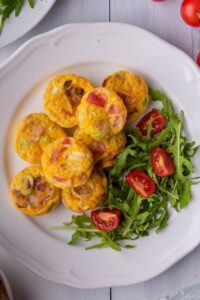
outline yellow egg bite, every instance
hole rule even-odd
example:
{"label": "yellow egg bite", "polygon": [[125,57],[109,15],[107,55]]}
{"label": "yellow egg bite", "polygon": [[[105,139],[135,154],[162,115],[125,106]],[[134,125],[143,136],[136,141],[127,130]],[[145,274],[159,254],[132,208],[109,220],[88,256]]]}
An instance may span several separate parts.
{"label": "yellow egg bite", "polygon": [[41,160],[42,153],[45,147],[54,140],[66,136],[66,132],[55,123],[50,120],[46,114],[42,113],[35,113],[28,115],[23,119],[22,119],[17,126],[14,137],[14,143],[16,151],[21,158],[28,162],[32,164],[40,164]]}
{"label": "yellow egg bite", "polygon": [[148,87],[146,83],[143,78],[131,72],[123,71],[118,71],[111,75],[106,78],[103,82],[102,86],[109,88],[115,91],[123,100],[128,112],[127,121],[132,121],[136,119],[145,111],[147,107],[149,102]]}
{"label": "yellow egg bite", "polygon": [[42,158],[42,165],[45,175],[52,184],[63,189],[74,186],[74,187],[79,186],[83,184],[87,181],[90,176],[91,172],[93,168],[93,156],[91,152],[85,145],[80,143],[73,138],[66,137],[68,138],[62,138],[55,141],[51,144],[46,147],[43,153]]}
{"label": "yellow egg bite", "polygon": [[51,80],[48,85],[45,91],[44,96],[44,108],[46,112],[50,119],[58,124],[62,127],[66,128],[70,128],[78,125],[78,123],[75,115],[77,107],[80,103],[82,96],[87,92],[93,89],[94,87],[90,81],[83,77],[77,75],[71,74],[64,74],[56,77]]}
{"label": "yellow egg bite", "polygon": [[44,176],[43,169],[39,166],[31,166],[24,169],[17,174],[13,179],[10,185],[10,192],[12,201],[15,207],[20,211],[28,215],[34,216],[48,213],[57,206],[61,199],[61,190],[55,187],[50,183],[48,181]]}
{"label": "yellow egg bite", "polygon": [[96,140],[90,136],[86,134],[78,128],[77,128],[74,133],[74,138],[85,144],[90,150],[93,154],[94,162],[94,164],[98,164],[98,167],[104,168],[112,166],[115,163],[115,159],[118,154],[124,149],[125,145],[125,135],[123,131],[122,131],[116,135],[114,135],[106,140]]}
{"label": "yellow egg bite", "polygon": [[107,179],[103,171],[97,170],[99,171],[93,171],[90,177],[86,183],[82,185],[77,187],[73,187],[66,189],[63,190],[62,195],[62,201],[65,206],[75,212],[80,213],[93,209],[100,205],[104,200],[107,192]]}
{"label": "yellow egg bite", "polygon": [[106,139],[110,137],[115,134],[119,133],[123,128],[125,124],[127,115],[127,111],[125,106],[121,98],[113,91],[109,89],[103,87],[99,87],[89,92],[84,95],[78,108],[76,114],[80,129],[85,133],[97,140],[101,140]]}

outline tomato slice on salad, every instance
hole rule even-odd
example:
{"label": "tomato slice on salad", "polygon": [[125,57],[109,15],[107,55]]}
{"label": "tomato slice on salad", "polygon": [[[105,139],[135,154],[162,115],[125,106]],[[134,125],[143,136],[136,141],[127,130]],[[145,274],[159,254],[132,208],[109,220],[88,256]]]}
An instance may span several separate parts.
{"label": "tomato slice on salad", "polygon": [[134,170],[127,174],[125,178],[129,186],[138,194],[143,197],[148,197],[154,193],[155,189],[155,183],[151,177],[147,174],[144,172],[138,170]]}
{"label": "tomato slice on salad", "polygon": [[150,121],[151,119],[152,121],[152,127],[151,136],[152,136],[158,133],[163,129],[166,127],[167,120],[166,119],[160,112],[159,110],[154,109],[148,113],[141,119],[137,125],[137,127],[143,135],[147,135],[148,126]]}
{"label": "tomato slice on salad", "polygon": [[91,215],[92,221],[95,227],[100,230],[103,231],[107,232],[115,230],[119,225],[120,223],[121,217],[121,213],[119,209],[114,209],[116,208],[111,209],[107,208],[105,208],[102,210],[98,209],[91,212]]}
{"label": "tomato slice on salad", "polygon": [[174,173],[174,164],[172,159],[166,150],[162,148],[158,147],[157,147],[152,151],[151,156],[151,163],[154,171],[157,176],[163,177],[171,175]]}

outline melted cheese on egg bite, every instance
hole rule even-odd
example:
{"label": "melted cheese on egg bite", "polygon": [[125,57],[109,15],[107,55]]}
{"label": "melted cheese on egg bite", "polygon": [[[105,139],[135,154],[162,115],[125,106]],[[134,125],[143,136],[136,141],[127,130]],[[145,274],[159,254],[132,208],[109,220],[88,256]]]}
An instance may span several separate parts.
{"label": "melted cheese on egg bite", "polygon": [[102,140],[107,139],[113,135],[119,133],[124,127],[126,120],[127,115],[127,111],[125,106],[121,98],[113,91],[106,88],[100,87],[89,92],[84,95],[78,108],[76,114],[80,129],[88,135],[92,137],[97,140]]}
{"label": "melted cheese on egg bite", "polygon": [[90,175],[93,168],[93,156],[91,152],[85,145],[80,143],[73,138],[69,137],[65,138],[62,138],[55,141],[51,144],[46,147],[43,153],[42,158],[42,165],[45,175],[50,182],[57,187],[64,189],[65,188],[73,186],[74,187],[79,186],[87,181]]}
{"label": "melted cheese on egg bite", "polygon": [[94,160],[94,164],[98,164],[96,165],[101,168],[106,168],[112,166],[115,162],[115,160],[118,154],[124,150],[126,140],[125,139],[125,135],[123,131],[105,140],[96,140],[90,136],[81,131],[80,128],[77,128],[74,133],[74,138],[83,143],[88,147],[93,154]]}
{"label": "melted cheese on egg bite", "polygon": [[81,101],[82,96],[87,92],[93,89],[94,87],[90,81],[83,77],[73,74],[64,74],[54,77],[49,83],[44,93],[44,98],[43,102],[45,111],[51,120],[52,120],[58,124],[62,127],[66,128],[70,128],[79,124],[76,118],[76,112],[77,108]]}
{"label": "melted cheese on egg bite", "polygon": [[62,192],[62,201],[65,206],[71,210],[75,212],[80,213],[84,212],[88,210],[94,209],[102,203],[105,199],[105,198],[107,191],[107,179],[104,173],[100,170],[97,170],[93,171],[90,177],[86,183],[82,185],[77,187],[73,187],[65,189]]}
{"label": "melted cheese on egg bite", "polygon": [[15,207],[20,211],[28,215],[34,216],[48,213],[58,205],[61,199],[61,190],[53,186],[45,177],[42,168],[39,166],[31,166],[24,169],[14,176],[10,185],[10,193],[12,201]]}
{"label": "melted cheese on egg bite", "polygon": [[41,163],[41,158],[44,148],[50,143],[54,140],[62,137],[66,137],[66,132],[55,123],[50,120],[46,114],[42,113],[34,113],[28,115],[19,122],[16,129],[14,137],[14,144],[16,151],[21,158],[26,161],[32,164],[37,164]]}

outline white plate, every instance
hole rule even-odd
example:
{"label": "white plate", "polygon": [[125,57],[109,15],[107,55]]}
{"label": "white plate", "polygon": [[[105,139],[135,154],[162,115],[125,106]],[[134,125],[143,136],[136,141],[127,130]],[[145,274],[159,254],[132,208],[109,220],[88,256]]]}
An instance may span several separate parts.
{"label": "white plate", "polygon": [[154,234],[136,241],[137,247],[131,250],[124,250],[120,253],[109,249],[85,251],[83,245],[75,246],[67,246],[66,241],[70,234],[66,232],[55,232],[49,227],[60,224],[69,219],[70,213],[61,206],[53,212],[46,216],[29,218],[14,209],[9,198],[9,182],[14,174],[26,165],[16,154],[12,145],[12,135],[17,122],[22,116],[35,111],[42,111],[42,94],[49,77],[61,72],[73,72],[84,75],[96,84],[100,84],[104,76],[116,70],[123,69],[133,70],[141,74],[151,86],[158,88],[166,92],[173,100],[178,108],[184,110],[187,123],[187,130],[192,138],[200,143],[199,120],[200,74],[198,69],[193,62],[187,55],[151,34],[139,28],[127,25],[117,24],[80,24],[61,27],[32,39],[20,48],[0,69],[0,83],[1,105],[0,112],[1,126],[0,139],[1,143],[0,152],[0,164],[2,168],[0,173],[1,191],[0,226],[0,243],[14,256],[23,263],[42,276],[53,281],[77,287],[88,288],[133,284],[152,278],[168,268],[197,246],[200,241],[200,204],[199,197],[200,189],[198,185],[193,186],[192,201],[190,205],[179,214],[172,213],[168,226],[161,234]]}
{"label": "white plate", "polygon": [[19,17],[15,17],[14,12],[10,17],[10,18],[6,20],[3,30],[0,36],[0,48],[1,48],[13,42],[18,39],[24,35],[34,27],[44,18],[51,8],[55,2],[57,0],[37,0],[34,9],[31,9],[27,0],[23,7]]}

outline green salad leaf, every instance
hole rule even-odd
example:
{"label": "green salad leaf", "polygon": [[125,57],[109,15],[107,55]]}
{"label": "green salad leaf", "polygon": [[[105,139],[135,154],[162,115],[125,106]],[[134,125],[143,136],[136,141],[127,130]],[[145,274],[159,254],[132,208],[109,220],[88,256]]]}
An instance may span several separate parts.
{"label": "green salad leaf", "polygon": [[[17,18],[20,14],[23,6],[27,0],[0,0],[0,14],[1,18],[0,25],[0,33],[1,33],[5,22],[10,16],[13,13],[15,13],[15,15]],[[35,0],[28,0],[28,2],[31,8],[34,8],[35,4]]]}
{"label": "green salad leaf", "polygon": [[[120,210],[122,215],[122,219],[120,224],[117,229],[111,232],[103,232],[95,228],[90,217],[85,214],[72,216],[70,223],[64,223],[63,226],[55,227],[59,229],[75,230],[69,244],[76,244],[81,237],[88,241],[96,239],[97,243],[85,249],[92,249],[105,247],[109,247],[115,250],[120,251],[122,247],[127,248],[132,248],[136,246],[132,242],[143,236],[148,236],[153,228],[158,233],[168,225],[169,215],[169,209],[173,208],[178,212],[186,206],[191,200],[191,189],[193,182],[191,175],[195,170],[192,160],[198,148],[195,143],[188,140],[183,131],[183,126],[184,116],[183,112],[176,113],[172,103],[164,94],[158,91],[149,88],[149,93],[152,100],[161,102],[162,106],[161,113],[167,120],[167,124],[166,128],[156,135],[151,136],[152,127],[150,123],[146,136],[142,136],[138,128],[134,128],[126,134],[127,143],[123,152],[118,155],[115,165],[111,168],[107,170],[108,181],[109,181],[107,198],[102,207],[116,208]],[[138,196],[134,190],[130,188],[124,179],[128,171],[137,170],[145,171],[154,181],[156,187],[154,193],[146,199]],[[150,156],[152,151],[156,146],[162,147],[168,151],[174,162],[175,170],[174,175],[163,177],[157,177],[151,166]],[[126,241],[133,241],[127,245]]]}

